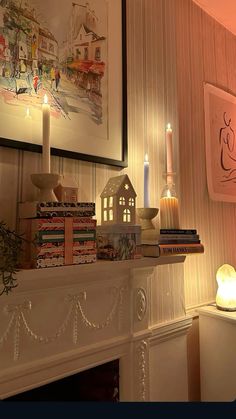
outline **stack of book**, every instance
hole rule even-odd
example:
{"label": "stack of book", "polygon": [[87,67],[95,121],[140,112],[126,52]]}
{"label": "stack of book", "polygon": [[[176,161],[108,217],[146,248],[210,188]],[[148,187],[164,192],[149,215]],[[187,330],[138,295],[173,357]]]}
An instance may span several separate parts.
{"label": "stack of book", "polygon": [[174,255],[199,254],[204,253],[204,247],[200,239],[196,229],[161,229],[159,235],[156,230],[146,230],[142,231],[142,252],[143,256],[151,257],[168,256]]}
{"label": "stack of book", "polygon": [[96,261],[96,220],[92,219],[95,214],[95,203],[85,203],[45,202],[26,202],[19,204],[20,232],[25,239],[22,253],[21,264],[21,268],[39,268],[59,266],[74,264],[92,263]]}

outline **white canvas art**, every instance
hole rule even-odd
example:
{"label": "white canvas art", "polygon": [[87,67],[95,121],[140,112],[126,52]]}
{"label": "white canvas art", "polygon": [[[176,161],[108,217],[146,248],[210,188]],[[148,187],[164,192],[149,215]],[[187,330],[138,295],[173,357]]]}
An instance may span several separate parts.
{"label": "white canvas art", "polygon": [[206,162],[208,188],[211,199],[219,201],[236,202],[236,97],[210,84],[206,83],[204,86],[204,99],[205,121]]}

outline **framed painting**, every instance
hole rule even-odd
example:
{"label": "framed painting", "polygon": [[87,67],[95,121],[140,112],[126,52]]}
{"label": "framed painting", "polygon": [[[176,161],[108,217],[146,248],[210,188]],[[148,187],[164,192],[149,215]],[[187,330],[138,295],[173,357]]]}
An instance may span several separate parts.
{"label": "framed painting", "polygon": [[0,0],[0,145],[42,153],[42,106],[45,95],[50,106],[50,140],[51,154],[82,160],[123,167],[127,166],[127,105],[126,80],[126,0],[80,0],[76,3],[63,0]]}
{"label": "framed painting", "polygon": [[204,84],[204,99],[205,121],[206,164],[208,189],[211,199],[219,201],[236,202],[236,97],[231,94],[208,83]]}

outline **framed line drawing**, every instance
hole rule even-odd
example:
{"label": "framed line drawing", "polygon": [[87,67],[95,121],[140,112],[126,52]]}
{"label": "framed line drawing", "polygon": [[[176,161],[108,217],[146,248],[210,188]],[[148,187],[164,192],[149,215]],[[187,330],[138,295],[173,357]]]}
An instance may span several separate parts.
{"label": "framed line drawing", "polygon": [[208,83],[204,84],[204,100],[205,122],[206,165],[208,189],[210,198],[217,201],[236,202],[236,97],[231,94]]}
{"label": "framed line drawing", "polygon": [[50,138],[51,154],[71,158],[122,167],[127,167],[127,108],[126,75],[126,0],[80,0],[76,3],[63,0],[0,0],[0,145],[31,151],[42,152],[42,103],[46,93],[50,107]]}

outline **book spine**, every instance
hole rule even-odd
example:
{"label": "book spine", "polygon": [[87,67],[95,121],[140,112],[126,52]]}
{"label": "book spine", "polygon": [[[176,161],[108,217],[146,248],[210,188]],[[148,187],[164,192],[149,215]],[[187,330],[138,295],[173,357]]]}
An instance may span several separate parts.
{"label": "book spine", "polygon": [[95,215],[95,203],[75,203],[74,205],[70,203],[63,203],[59,202],[51,203],[31,203],[25,202],[27,203],[19,203],[19,219],[32,218],[36,217],[40,218],[63,217],[91,217]]}
{"label": "book spine", "polygon": [[162,239],[164,240],[159,240],[158,243],[159,245],[166,244],[170,245],[173,244],[187,244],[185,245],[194,244],[199,244],[202,242],[198,239],[193,240],[189,239],[187,240],[182,239],[178,240],[179,239],[165,239],[167,240]]}
{"label": "book spine", "polygon": [[200,238],[198,234],[161,234],[158,236],[159,240],[166,239],[179,239],[177,240],[183,239],[185,240],[192,239],[196,240],[197,239],[199,240]]}
{"label": "book spine", "polygon": [[[91,217],[95,215],[95,211],[90,209],[82,209],[84,208],[71,210],[70,211],[63,209],[59,209],[57,208],[53,210],[42,211],[38,210],[34,213],[31,214],[32,218],[35,216],[40,218],[51,217]],[[23,218],[22,214],[20,218]],[[28,214],[28,218],[30,218],[29,216]]]}
{"label": "book spine", "polygon": [[[32,206],[39,210],[44,211],[65,210],[72,211],[81,209],[84,210],[95,210],[95,203],[93,202],[78,202],[74,203],[62,202],[37,202],[31,206],[32,208]],[[29,204],[22,203],[23,207],[25,204],[26,206]]]}
{"label": "book spine", "polygon": [[197,230],[195,229],[160,229],[160,234],[172,234],[177,235],[182,234],[186,235],[186,234],[188,235],[197,234]]}
{"label": "book spine", "polygon": [[178,244],[174,245],[159,245],[159,250],[160,256],[163,255],[183,254],[200,253],[204,253],[204,246],[201,244],[193,244],[181,245]]}

